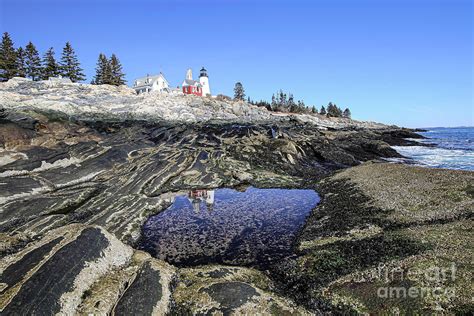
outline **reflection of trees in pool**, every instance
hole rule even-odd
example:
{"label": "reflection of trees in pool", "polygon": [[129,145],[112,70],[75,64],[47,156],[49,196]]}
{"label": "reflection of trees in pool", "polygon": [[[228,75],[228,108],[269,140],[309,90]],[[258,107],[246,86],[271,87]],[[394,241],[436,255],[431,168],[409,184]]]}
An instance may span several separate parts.
{"label": "reflection of trees in pool", "polygon": [[188,192],[188,199],[191,203],[193,208],[196,213],[199,213],[201,208],[201,203],[205,201],[206,207],[208,212],[212,212],[214,204],[214,197],[215,191],[213,190],[192,190]]}

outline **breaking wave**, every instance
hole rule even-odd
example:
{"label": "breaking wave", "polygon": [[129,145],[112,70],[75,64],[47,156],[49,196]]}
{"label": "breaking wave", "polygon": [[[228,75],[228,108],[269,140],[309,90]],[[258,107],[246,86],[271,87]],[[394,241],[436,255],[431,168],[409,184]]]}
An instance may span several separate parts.
{"label": "breaking wave", "polygon": [[413,163],[418,165],[437,168],[457,169],[464,170],[474,170],[474,127],[464,127],[462,128],[433,128],[426,132],[421,133],[426,139],[416,140],[422,143],[427,143],[435,145],[434,147],[418,146],[392,146],[402,155],[411,158]]}

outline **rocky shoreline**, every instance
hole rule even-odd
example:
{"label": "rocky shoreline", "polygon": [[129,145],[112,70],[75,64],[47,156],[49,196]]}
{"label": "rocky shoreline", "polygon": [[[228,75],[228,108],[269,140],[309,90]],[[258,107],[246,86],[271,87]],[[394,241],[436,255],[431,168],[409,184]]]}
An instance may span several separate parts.
{"label": "rocky shoreline", "polygon": [[[240,121],[226,110],[234,105],[218,105],[226,109],[207,112],[206,107],[197,104],[189,122],[172,120],[163,112],[152,119],[104,115],[112,108],[117,109],[126,97],[135,102],[162,102],[158,96],[142,101],[118,94],[110,100],[91,88],[73,84],[63,92],[57,87],[43,87],[34,83],[14,83],[0,87],[0,96],[7,113],[0,121],[0,254],[0,310],[5,314],[43,313],[116,314],[256,314],[312,314],[322,312],[386,312],[416,310],[421,312],[442,310],[452,313],[472,310],[472,289],[468,285],[473,270],[467,254],[472,250],[473,177],[472,172],[435,170],[382,162],[383,158],[401,158],[390,146],[419,144],[405,138],[419,138],[415,131],[382,125],[299,116],[276,118],[267,113],[252,115]],[[264,272],[252,268],[214,265],[189,268],[178,268],[135,249],[145,220],[168,206],[182,190],[227,187],[245,187],[249,185],[262,188],[303,188],[316,190],[323,200],[311,213],[295,244],[296,255]],[[366,277],[381,264],[419,268],[430,264],[448,266],[453,262],[458,266],[458,277],[452,284],[458,295],[439,299],[377,300],[377,280]],[[67,92],[86,89],[82,101],[84,108],[101,96],[104,106],[100,115],[78,115],[77,104],[82,98],[75,93],[65,102]],[[49,100],[56,105],[49,108],[43,100]],[[409,281],[416,285],[424,285],[423,280]]]}
{"label": "rocky shoreline", "polygon": [[[471,284],[473,267],[471,254],[474,240],[472,233],[474,208],[473,173],[468,171],[433,169],[397,164],[380,163],[371,161],[339,172],[315,184],[315,188],[324,198],[311,214],[299,236],[296,246],[299,255],[296,259],[285,262],[273,272],[281,279],[284,292],[293,294],[295,300],[313,310],[343,313],[382,314],[386,313],[417,314],[442,312],[450,314],[464,314],[474,310],[471,299],[473,291]],[[415,295],[402,297],[385,297],[386,291],[409,291],[410,287]],[[436,271],[441,271],[441,276],[437,277]]]}

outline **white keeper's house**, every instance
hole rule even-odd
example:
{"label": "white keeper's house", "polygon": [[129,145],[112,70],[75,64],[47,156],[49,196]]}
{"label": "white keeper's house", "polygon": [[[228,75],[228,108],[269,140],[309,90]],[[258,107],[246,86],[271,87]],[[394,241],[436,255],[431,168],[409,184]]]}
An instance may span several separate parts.
{"label": "white keeper's house", "polygon": [[148,75],[145,77],[139,78],[134,81],[133,89],[139,94],[147,92],[151,92],[170,93],[172,92],[169,86],[168,82],[162,73],[160,71],[160,74],[152,76]]}

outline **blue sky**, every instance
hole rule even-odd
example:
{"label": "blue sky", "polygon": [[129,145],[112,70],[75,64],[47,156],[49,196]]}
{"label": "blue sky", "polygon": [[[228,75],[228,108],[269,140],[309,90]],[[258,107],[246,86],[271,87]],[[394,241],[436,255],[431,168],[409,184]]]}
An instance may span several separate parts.
{"label": "blue sky", "polygon": [[296,98],[319,107],[331,101],[342,107],[350,107],[355,119],[371,120],[411,127],[474,125],[473,84],[473,1],[449,0],[386,0],[240,1],[234,0],[208,1],[82,0],[0,0],[0,30],[9,32],[17,46],[24,46],[30,40],[43,52],[52,45],[58,56],[66,41],[70,41],[76,50],[90,82],[99,53],[116,54],[123,64],[129,83],[137,77],[162,71],[173,86],[180,84],[188,67],[193,68],[195,76],[202,65],[207,68],[212,92],[232,95],[234,83],[241,80],[248,95],[255,99],[270,99],[273,92],[280,88],[293,93]]}

